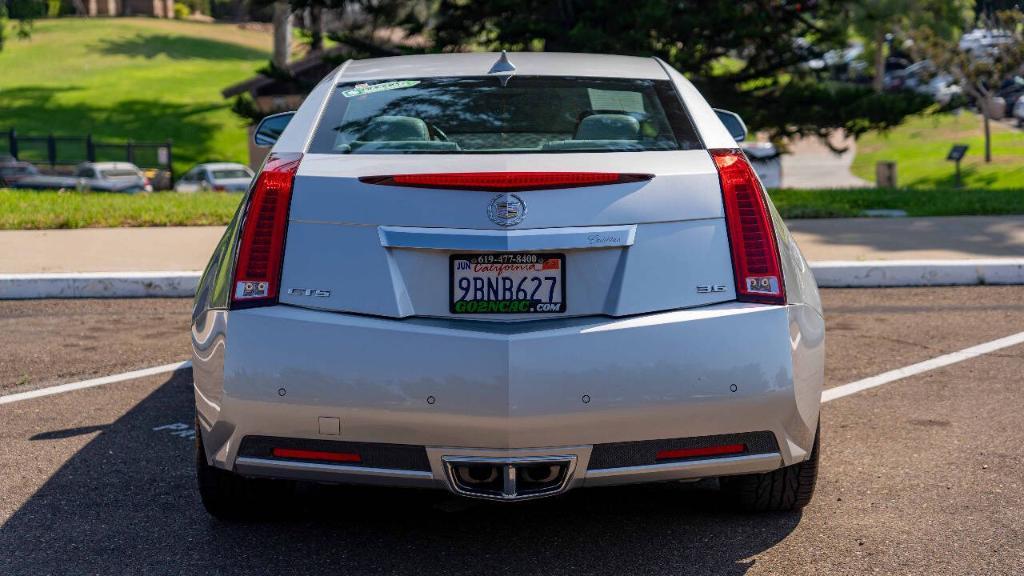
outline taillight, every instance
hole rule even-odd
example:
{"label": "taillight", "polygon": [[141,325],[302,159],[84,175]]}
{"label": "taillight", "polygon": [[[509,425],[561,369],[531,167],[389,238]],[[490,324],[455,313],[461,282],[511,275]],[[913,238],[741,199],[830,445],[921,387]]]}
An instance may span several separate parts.
{"label": "taillight", "polygon": [[720,178],[736,282],[737,300],[781,305],[786,303],[781,263],[772,222],[764,192],[752,168],[741,150],[733,149],[718,149],[709,151],[717,167]]}
{"label": "taillight", "polygon": [[240,239],[234,276],[233,307],[249,307],[275,304],[278,297],[285,238],[294,177],[303,156],[298,153],[285,154],[271,154],[267,159],[248,198]]}
{"label": "taillight", "polygon": [[361,177],[359,181],[369,184],[429,188],[456,189],[506,192],[592,186],[645,181],[654,177],[650,174],[635,174],[600,172],[471,172],[469,173],[441,173],[411,174]]}

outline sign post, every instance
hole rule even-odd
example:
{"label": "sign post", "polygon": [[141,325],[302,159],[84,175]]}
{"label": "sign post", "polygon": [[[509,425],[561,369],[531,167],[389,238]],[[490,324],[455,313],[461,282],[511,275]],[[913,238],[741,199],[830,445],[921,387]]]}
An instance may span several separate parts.
{"label": "sign post", "polygon": [[963,144],[954,144],[947,156],[947,161],[954,161],[956,169],[955,176],[955,187],[962,187],[961,176],[960,163],[965,155],[969,145]]}

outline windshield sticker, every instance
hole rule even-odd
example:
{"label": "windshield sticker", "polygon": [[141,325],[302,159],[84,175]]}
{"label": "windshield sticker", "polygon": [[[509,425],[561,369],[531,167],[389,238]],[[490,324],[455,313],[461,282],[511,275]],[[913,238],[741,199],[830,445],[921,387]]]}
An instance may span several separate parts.
{"label": "windshield sticker", "polygon": [[364,83],[357,85],[351,89],[342,92],[343,96],[348,98],[385,91],[396,89],[412,87],[420,83],[418,80],[404,80],[400,81],[391,81],[372,85]]}

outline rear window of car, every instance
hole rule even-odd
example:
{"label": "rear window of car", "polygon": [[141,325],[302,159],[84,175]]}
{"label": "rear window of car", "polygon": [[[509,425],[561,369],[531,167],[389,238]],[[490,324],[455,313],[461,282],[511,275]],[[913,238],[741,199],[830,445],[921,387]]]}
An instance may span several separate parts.
{"label": "rear window of car", "polygon": [[212,170],[212,176],[216,179],[238,179],[251,178],[251,174],[244,170],[240,169],[227,169],[225,170]]}
{"label": "rear window of car", "polygon": [[417,154],[615,152],[700,149],[701,144],[677,94],[669,81],[638,79],[529,76],[410,79],[342,84],[334,90],[314,134],[309,152],[343,154]]}
{"label": "rear window of car", "polygon": [[112,169],[108,170],[103,170],[99,173],[101,178],[112,179],[123,179],[138,178],[139,174],[138,172],[126,169]]}

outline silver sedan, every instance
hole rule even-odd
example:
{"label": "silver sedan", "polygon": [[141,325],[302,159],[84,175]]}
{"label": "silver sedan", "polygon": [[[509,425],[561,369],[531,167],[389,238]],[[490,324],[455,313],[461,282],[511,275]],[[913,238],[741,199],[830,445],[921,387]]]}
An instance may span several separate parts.
{"label": "silver sedan", "polygon": [[817,474],[819,405],[823,382],[824,326],[818,292],[811,272],[739,146],[746,130],[736,115],[714,110],[685,78],[658,59],[551,53],[463,53],[349,61],[320,82],[297,112],[269,117],[256,129],[256,143],[274,146],[205,270],[195,302],[192,331],[197,428],[197,473],[203,505],[217,517],[236,518],[281,501],[296,480],[446,489],[466,497],[514,501],[550,496],[581,487],[717,478],[739,507],[753,511],[797,509],[811,500]]}

